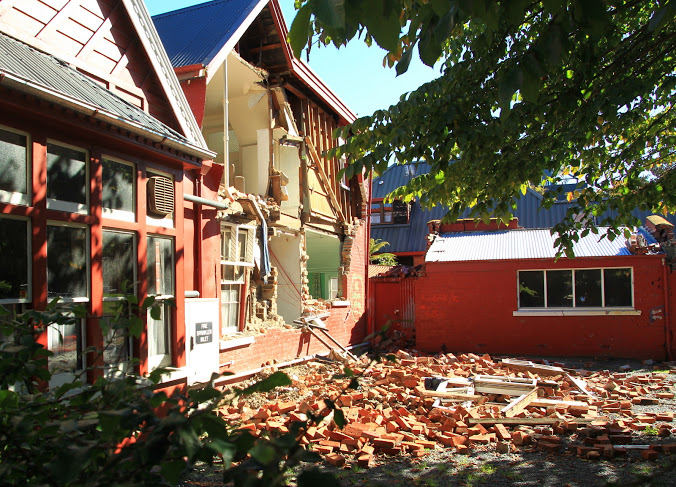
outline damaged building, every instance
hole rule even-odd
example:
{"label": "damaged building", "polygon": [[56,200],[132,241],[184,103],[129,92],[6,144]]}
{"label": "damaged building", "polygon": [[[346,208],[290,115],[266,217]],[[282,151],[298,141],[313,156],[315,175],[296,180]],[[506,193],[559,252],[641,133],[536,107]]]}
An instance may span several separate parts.
{"label": "damaged building", "polygon": [[[156,16],[152,18],[209,148],[217,153],[213,169],[222,171],[216,205],[217,217],[204,220],[207,235],[220,235],[205,252],[218,253],[217,265],[202,267],[194,278],[208,287],[214,285],[220,301],[221,370],[241,371],[245,361],[256,367],[266,354],[249,351],[258,339],[244,337],[260,330],[289,331],[289,350],[266,355],[279,359],[296,357],[300,349],[297,329],[288,328],[302,316],[321,316],[331,332],[342,343],[354,343],[366,334],[364,315],[368,238],[365,219],[368,192],[361,175],[348,180],[338,176],[347,161],[323,155],[338,143],[332,136],[334,130],[353,121],[356,117],[305,63],[295,58],[287,41],[287,30],[278,1],[218,0]],[[186,205],[186,213],[199,212],[211,204],[193,187],[196,199]],[[236,357],[245,351],[248,358]]]}

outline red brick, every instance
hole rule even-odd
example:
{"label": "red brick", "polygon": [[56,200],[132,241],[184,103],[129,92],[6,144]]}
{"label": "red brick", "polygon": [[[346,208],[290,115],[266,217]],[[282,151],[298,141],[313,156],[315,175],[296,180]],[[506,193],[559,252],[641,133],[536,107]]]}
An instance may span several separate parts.
{"label": "red brick", "polygon": [[335,466],[340,467],[344,465],[346,460],[344,456],[340,454],[336,453],[330,453],[326,455],[325,454],[325,459],[331,464]]}
{"label": "red brick", "polygon": [[641,457],[646,460],[656,460],[658,456],[658,452],[654,450],[650,449],[646,449],[648,450],[642,450],[641,453]]}

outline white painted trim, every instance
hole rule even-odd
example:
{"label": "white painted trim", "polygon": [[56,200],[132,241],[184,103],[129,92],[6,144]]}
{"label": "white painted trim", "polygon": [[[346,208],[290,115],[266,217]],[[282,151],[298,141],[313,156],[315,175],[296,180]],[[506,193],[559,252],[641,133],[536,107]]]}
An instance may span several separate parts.
{"label": "white painted trim", "polygon": [[239,41],[242,36],[267,4],[269,3],[269,0],[260,0],[243,22],[239,26],[226,43],[220,47],[215,47],[205,58],[207,59],[212,58],[206,68],[207,73],[206,82],[208,84],[216,73],[221,65],[225,62],[228,55]]}
{"label": "white painted trim", "polygon": [[141,41],[152,66],[158,76],[161,85],[186,138],[202,149],[209,150],[196,120],[190,107],[152,20],[142,0],[122,0],[133,25]]}
{"label": "white painted trim", "polygon": [[638,316],[642,314],[642,310],[628,309],[589,309],[587,310],[579,308],[573,309],[565,309],[567,310],[559,309],[522,310],[513,311],[513,316],[543,317],[548,316],[619,316],[623,315]]}
{"label": "white painted trim", "polygon": [[234,348],[251,344],[255,343],[255,338],[256,337],[252,336],[247,337],[237,338],[229,340],[220,340],[219,346],[221,351],[228,350]]}

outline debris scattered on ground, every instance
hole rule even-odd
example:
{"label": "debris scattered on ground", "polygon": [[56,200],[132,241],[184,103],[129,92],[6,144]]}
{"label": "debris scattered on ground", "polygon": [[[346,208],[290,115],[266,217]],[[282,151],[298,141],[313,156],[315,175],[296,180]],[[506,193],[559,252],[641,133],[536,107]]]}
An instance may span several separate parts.
{"label": "debris scattered on ground", "polygon": [[[458,454],[492,451],[501,454],[523,451],[542,451],[553,454],[575,455],[592,461],[627,455],[652,461],[661,455],[676,453],[673,382],[666,371],[636,374],[630,372],[590,371],[566,368],[560,363],[540,363],[511,359],[494,360],[490,356],[441,354],[434,356],[421,356],[401,350],[396,353],[397,361],[372,362],[365,357],[347,362],[359,381],[359,390],[346,389],[352,378],[344,376],[343,363],[311,362],[299,369],[288,371],[294,385],[263,395],[256,395],[219,411],[229,420],[257,436],[264,430],[272,434],[288,432],[291,422],[306,420],[309,411],[324,417],[321,422],[304,430],[299,441],[319,453],[333,466],[356,465],[369,468],[383,456],[404,455],[420,458],[433,449],[452,448]],[[339,429],[330,410],[325,407],[324,399],[330,399],[343,412],[347,425]]]}

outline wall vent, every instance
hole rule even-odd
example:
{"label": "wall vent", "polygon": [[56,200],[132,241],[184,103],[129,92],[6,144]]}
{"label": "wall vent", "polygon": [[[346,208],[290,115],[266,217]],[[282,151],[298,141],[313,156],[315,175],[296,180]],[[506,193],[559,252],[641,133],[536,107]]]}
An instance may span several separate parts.
{"label": "wall vent", "polygon": [[170,214],[174,211],[174,188],[173,181],[169,178],[161,176],[151,176],[148,180],[147,195],[148,193],[148,209],[151,213],[164,216]]}

